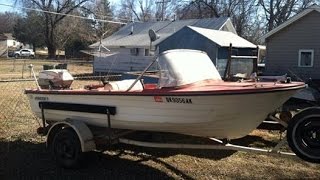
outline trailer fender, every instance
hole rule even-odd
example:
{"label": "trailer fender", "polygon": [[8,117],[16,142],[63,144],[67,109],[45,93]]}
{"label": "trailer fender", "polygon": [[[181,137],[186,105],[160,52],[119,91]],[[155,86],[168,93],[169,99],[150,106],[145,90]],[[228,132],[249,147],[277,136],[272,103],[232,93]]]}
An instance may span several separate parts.
{"label": "trailer fender", "polygon": [[78,137],[81,144],[81,148],[82,152],[86,152],[91,151],[96,149],[96,145],[93,139],[93,135],[91,131],[85,123],[81,121],[77,120],[67,119],[67,120],[59,122],[56,123],[51,126],[48,132],[46,145],[47,145],[48,148],[52,142],[55,135],[58,131],[62,129],[67,127],[71,127],[76,133]]}

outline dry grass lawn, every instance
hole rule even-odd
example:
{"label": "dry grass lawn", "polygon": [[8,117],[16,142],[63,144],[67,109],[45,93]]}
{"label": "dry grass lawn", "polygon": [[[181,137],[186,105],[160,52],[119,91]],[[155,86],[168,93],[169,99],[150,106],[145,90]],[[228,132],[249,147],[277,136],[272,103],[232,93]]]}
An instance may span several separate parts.
{"label": "dry grass lawn", "polygon": [[[85,162],[85,166],[76,170],[68,170],[57,167],[51,158],[45,147],[45,138],[41,137],[36,134],[36,129],[39,125],[37,118],[33,116],[23,90],[28,87],[34,87],[34,82],[1,82],[0,87],[1,91],[0,96],[0,179],[96,179],[320,179],[320,165],[308,163],[297,158],[289,157],[261,155],[249,153],[230,151],[222,151],[171,149],[166,149],[144,148],[120,144],[112,147],[108,151],[101,153],[95,152],[89,153]],[[275,144],[278,137],[278,133],[274,131],[266,131],[256,130],[248,136],[235,142],[240,144],[249,146],[267,148]],[[160,133],[154,133],[152,138],[162,142],[173,142],[206,143],[208,140],[186,136]],[[19,77],[13,74],[1,65],[0,74],[0,78]],[[70,67],[75,71],[79,72],[81,68],[90,70],[91,66],[73,66]],[[44,63],[52,63],[50,62],[34,62],[35,60],[31,62],[36,65],[36,69]],[[6,61],[10,65],[11,61]]]}

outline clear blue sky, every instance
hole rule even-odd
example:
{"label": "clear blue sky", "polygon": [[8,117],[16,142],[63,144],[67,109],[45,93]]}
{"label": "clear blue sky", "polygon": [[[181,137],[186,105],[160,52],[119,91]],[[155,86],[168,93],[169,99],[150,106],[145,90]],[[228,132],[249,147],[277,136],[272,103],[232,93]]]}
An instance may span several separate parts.
{"label": "clear blue sky", "polygon": [[[0,12],[10,11],[14,11],[14,9],[10,7],[0,5]],[[1,5],[2,4],[6,4],[11,5],[14,3],[14,0],[0,0]]]}
{"label": "clear blue sky", "polygon": [[[19,9],[15,8],[13,8],[5,6],[0,5],[0,12],[11,11],[19,11]],[[2,4],[13,5],[15,0],[0,0],[0,4]],[[120,4],[121,0],[108,0],[112,3],[111,4],[116,6]]]}

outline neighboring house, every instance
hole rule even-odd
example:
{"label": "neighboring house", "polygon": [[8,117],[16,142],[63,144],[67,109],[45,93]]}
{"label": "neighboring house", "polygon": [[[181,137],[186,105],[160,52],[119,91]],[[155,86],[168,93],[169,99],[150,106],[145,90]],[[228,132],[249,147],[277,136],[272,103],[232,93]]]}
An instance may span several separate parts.
{"label": "neighboring house", "polygon": [[[11,33],[4,33],[4,35],[8,38],[6,39],[7,43],[7,47],[14,48],[20,48],[20,46],[23,46],[23,43],[20,42],[15,40],[15,39],[12,35]],[[27,46],[26,48],[28,48]]]}
{"label": "neighboring house", "polygon": [[232,60],[232,65],[231,70],[234,72],[238,72],[245,73],[249,76],[252,72],[253,68],[253,59],[249,58],[244,58],[242,57],[256,56],[257,52],[257,46],[250,42],[231,32],[202,28],[190,26],[186,26],[158,44],[159,48],[159,52],[172,49],[191,49],[200,50],[206,52],[216,66],[220,74],[223,75],[226,68],[226,64],[229,56],[229,48],[232,43],[232,56],[242,56],[241,60],[234,58]]}
{"label": "neighboring house", "polygon": [[107,38],[103,39],[101,44],[98,42],[89,46],[96,50],[100,47],[104,49],[101,45],[111,50],[111,53],[94,53],[94,73],[120,72],[135,71],[141,71],[147,66],[153,57],[150,49],[150,40],[147,32],[152,28],[161,37],[153,43],[151,49],[154,50],[163,41],[176,32],[187,26],[191,26],[224,31],[228,31],[237,34],[229,18],[225,17],[220,18],[200,19],[196,19],[173,21],[145,22],[144,23],[136,22],[128,24]]}
{"label": "neighboring house", "polygon": [[314,5],[291,18],[265,35],[264,36],[267,48],[266,58],[265,73],[267,75],[282,75],[287,73],[292,77],[298,77],[304,80],[311,78],[316,79],[320,79],[320,38],[319,34],[320,30],[320,6]]}

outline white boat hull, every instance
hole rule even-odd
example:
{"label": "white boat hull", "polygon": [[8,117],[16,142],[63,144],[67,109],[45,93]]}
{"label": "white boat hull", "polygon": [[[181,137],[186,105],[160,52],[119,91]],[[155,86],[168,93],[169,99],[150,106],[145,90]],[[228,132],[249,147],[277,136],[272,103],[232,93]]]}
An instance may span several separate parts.
{"label": "white boat hull", "polygon": [[[268,114],[277,108],[296,92],[295,89],[290,91],[278,91],[258,93],[218,95],[169,96],[135,95],[126,96],[122,95],[84,95],[70,94],[66,95],[56,94],[39,94],[33,93],[27,95],[30,100],[31,107],[37,116],[41,118],[41,110],[39,107],[39,102],[53,102],[79,104],[88,104],[95,105],[112,106],[116,107],[116,114],[111,117],[111,125],[113,128],[152,131],[171,132],[206,137],[226,138],[231,139],[243,137],[256,128],[265,118]],[[80,120],[90,125],[103,127],[107,127],[108,123],[106,114],[102,114],[81,112],[56,110],[45,109],[44,112],[47,122],[53,122],[62,121],[68,118]]]}

